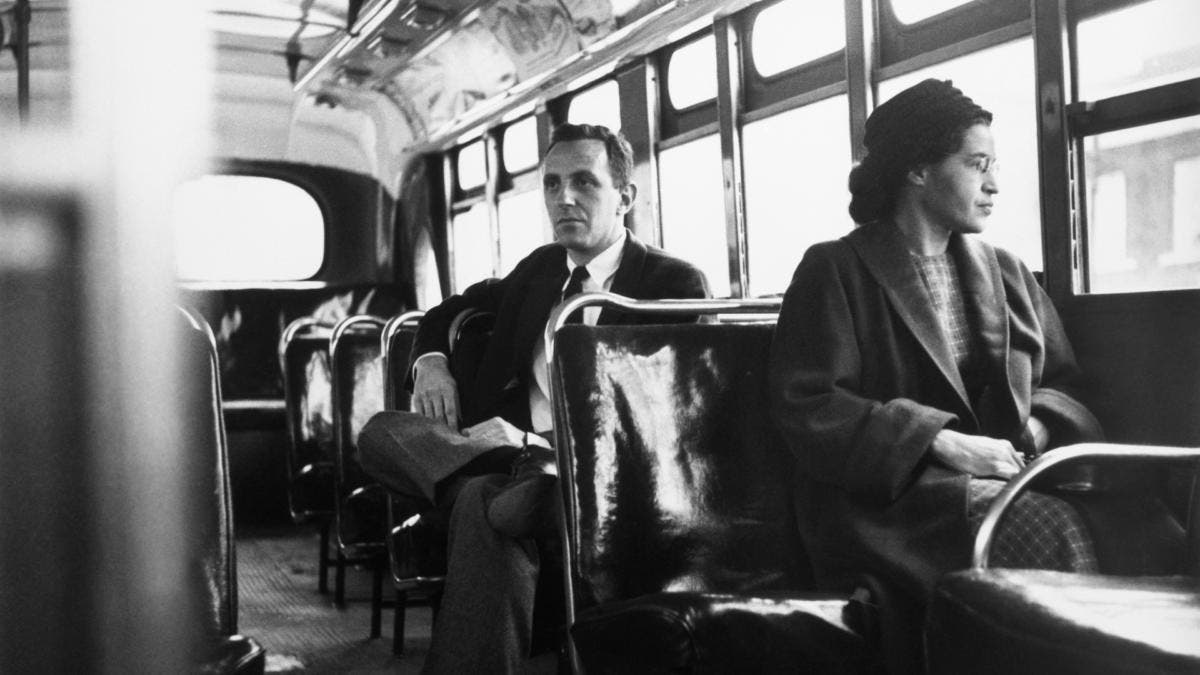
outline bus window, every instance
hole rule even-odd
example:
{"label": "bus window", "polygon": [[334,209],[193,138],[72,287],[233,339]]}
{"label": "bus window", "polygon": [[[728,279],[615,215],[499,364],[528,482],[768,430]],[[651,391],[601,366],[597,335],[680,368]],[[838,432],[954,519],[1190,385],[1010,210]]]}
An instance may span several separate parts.
{"label": "bus window", "polygon": [[320,270],[325,254],[325,222],[320,206],[309,193],[294,184],[274,178],[242,175],[208,175],[180,185],[173,195],[171,217],[174,230],[177,275],[181,280],[225,282],[258,281],[291,281],[311,278]]}
{"label": "bus window", "polygon": [[507,275],[519,261],[525,257],[534,249],[553,240],[541,190],[530,190],[500,199],[498,206],[500,241],[500,275]]}
{"label": "bus window", "polygon": [[1195,116],[1085,137],[1084,142],[1086,201],[1088,290],[1096,294],[1200,287],[1200,193],[1196,189],[1200,184],[1200,117]]}
{"label": "bus window", "polygon": [[806,249],[814,243],[844,236],[854,225],[847,212],[849,196],[845,185],[851,164],[849,128],[846,122],[848,103],[844,94],[807,106],[795,109],[745,125],[743,133],[749,274],[749,295],[756,296],[783,292],[790,282],[792,273]]}
{"label": "bus window", "polygon": [[713,296],[727,298],[730,294],[728,253],[720,144],[718,135],[711,135],[661,151],[659,157],[662,239],[664,248],[698,266],[706,274]]}
{"label": "bus window", "polygon": [[487,177],[487,170],[484,151],[484,145],[480,139],[462,147],[457,155],[456,172],[459,190],[468,191],[484,185]]}
{"label": "bus window", "polygon": [[1200,23],[1200,4],[1192,0],[1152,0],[1123,9],[1080,21],[1077,28],[1079,95],[1082,100],[1095,100],[1200,75],[1200,35],[1196,32]]}
{"label": "bus window", "polygon": [[944,12],[959,6],[967,4],[973,0],[890,0],[891,7],[897,19],[906,24],[911,24]]}
{"label": "bus window", "polygon": [[999,187],[994,212],[981,238],[1015,253],[1033,270],[1043,270],[1043,263],[1037,157],[1036,112],[1032,40],[1025,38],[948,61],[879,83],[880,101],[885,101],[895,94],[925,78],[951,79],[955,85],[994,115],[992,127],[1000,170]]}
{"label": "bus window", "polygon": [[493,240],[489,220],[488,205],[486,201],[479,201],[468,210],[455,215],[452,223],[454,247],[453,252],[453,266],[455,281],[455,292],[460,294],[468,285],[494,275],[491,246]]}
{"label": "bus window", "polygon": [[536,166],[538,162],[538,153],[536,119],[531,116],[516,122],[505,129],[503,137],[503,157],[504,169],[509,173],[517,173]]}
{"label": "bus window", "polygon": [[841,49],[845,46],[845,26],[843,5],[839,3],[808,3],[797,0],[786,0],[763,10],[755,17],[750,40],[751,54],[756,72],[763,77],[769,77]]}
{"label": "bus window", "polygon": [[617,83],[613,80],[609,80],[583,91],[571,98],[568,113],[568,122],[575,124],[592,124],[605,126],[614,131],[621,129],[620,112],[620,103]]}
{"label": "bus window", "polygon": [[717,90],[717,80],[715,38],[709,34],[683,45],[671,53],[667,73],[667,88],[671,106],[676,110],[682,110],[716,98]]}

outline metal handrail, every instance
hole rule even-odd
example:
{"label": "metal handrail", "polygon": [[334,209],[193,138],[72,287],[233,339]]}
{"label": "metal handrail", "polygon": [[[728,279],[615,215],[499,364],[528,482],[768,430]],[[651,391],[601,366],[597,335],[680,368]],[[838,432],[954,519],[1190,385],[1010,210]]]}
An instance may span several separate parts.
{"label": "metal handrail", "polygon": [[[972,566],[976,569],[986,569],[995,532],[1000,521],[1008,507],[1041,476],[1056,467],[1088,461],[1105,460],[1147,460],[1156,462],[1171,461],[1200,461],[1200,448],[1192,448],[1161,446],[1145,446],[1103,443],[1084,443],[1059,448],[1042,455],[1028,465],[1003,488],[990,506],[979,529],[974,542]],[[1190,523],[1189,531],[1200,525],[1196,523]]]}
{"label": "metal handrail", "polygon": [[320,322],[312,317],[300,317],[290,322],[281,334],[277,347],[277,354],[279,359],[282,374],[286,378],[287,369],[286,358],[286,350],[289,344],[297,338],[302,331],[312,330],[321,332],[332,331],[332,326]]}
{"label": "metal handrail", "polygon": [[390,348],[393,337],[403,328],[412,327],[418,324],[425,314],[424,310],[410,310],[393,317],[386,322],[381,333],[381,347],[385,409],[394,409],[395,393],[391,377]]}
{"label": "metal handrail", "polygon": [[[544,333],[548,379],[552,409],[553,429],[563,506],[558,524],[559,534],[563,544],[563,569],[567,627],[573,625],[575,619],[574,590],[572,575],[574,564],[573,544],[568,526],[576,517],[576,506],[569,486],[574,484],[573,455],[565,422],[566,414],[557,396],[559,373],[554,359],[557,332],[565,325],[568,317],[577,310],[592,306],[611,307],[633,314],[652,314],[668,316],[686,316],[728,314],[778,314],[783,298],[757,299],[672,299],[640,300],[605,292],[588,292],[573,296],[554,307],[550,313]],[[574,673],[583,671],[568,630],[567,640],[568,654]]]}

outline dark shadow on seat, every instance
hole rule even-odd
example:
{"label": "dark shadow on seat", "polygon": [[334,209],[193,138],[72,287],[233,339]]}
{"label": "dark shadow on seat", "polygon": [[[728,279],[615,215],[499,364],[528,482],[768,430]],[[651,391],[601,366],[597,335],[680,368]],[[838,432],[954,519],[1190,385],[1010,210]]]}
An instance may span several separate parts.
{"label": "dark shadow on seat", "polygon": [[232,500],[229,481],[229,463],[221,401],[221,394],[216,344],[209,326],[198,314],[181,309],[191,329],[186,331],[182,342],[184,363],[191,369],[199,366],[200,370],[188,383],[196,394],[189,399],[194,408],[188,411],[188,430],[194,434],[193,447],[207,451],[206,461],[192,464],[203,469],[194,477],[201,485],[193,492],[202,500],[195,512],[199,517],[188,534],[193,538],[191,548],[198,553],[192,572],[200,589],[202,630],[205,637],[196,658],[196,671],[204,673],[263,673],[265,665],[265,650],[252,639],[237,634],[237,579]]}

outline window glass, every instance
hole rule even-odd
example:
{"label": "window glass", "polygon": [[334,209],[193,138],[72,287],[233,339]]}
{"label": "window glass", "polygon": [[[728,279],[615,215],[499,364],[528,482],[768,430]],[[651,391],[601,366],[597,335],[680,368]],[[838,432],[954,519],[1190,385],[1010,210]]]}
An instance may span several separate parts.
{"label": "window glass", "polygon": [[681,110],[716,97],[717,89],[717,75],[715,45],[715,38],[710,34],[679,48],[672,53],[669,61],[667,75],[668,93],[672,107],[677,110]]}
{"label": "window glass", "polygon": [[660,152],[659,159],[663,247],[696,265],[703,271],[715,296],[728,298],[730,291],[724,197],[719,136],[712,135]]}
{"label": "window glass", "polygon": [[325,223],[320,207],[309,193],[293,184],[278,179],[255,176],[209,175],[182,184],[174,191],[171,215],[175,238],[176,269],[179,279],[197,281],[272,281],[309,279],[320,270],[325,254]]}
{"label": "window glass", "polygon": [[846,183],[851,163],[847,98],[842,95],[748,124],[743,131],[743,151],[745,162],[748,258],[751,296],[781,293],[787,288],[794,270],[806,249],[814,243],[844,236],[854,225],[847,211],[849,196]]}
{"label": "window glass", "polygon": [[786,0],[765,9],[756,16],[751,33],[751,49],[755,68],[760,76],[769,76],[837,51],[845,47],[844,3],[838,2],[810,3],[799,0]]}
{"label": "window glass", "polygon": [[503,158],[505,169],[510,173],[517,173],[537,165],[538,161],[538,154],[536,121],[534,117],[528,117],[511,125],[505,130],[503,140]]}
{"label": "window glass", "polygon": [[1032,41],[1027,38],[975,53],[880,83],[880,100],[885,101],[907,87],[929,77],[952,80],[953,84],[995,116],[991,128],[999,161],[998,188],[994,210],[982,238],[1019,256],[1031,270],[1043,269],[1037,155],[1036,108]]}
{"label": "window glass", "polygon": [[466,191],[482,186],[485,182],[487,175],[483,140],[478,140],[462,147],[458,153],[456,168],[459,188]]}
{"label": "window glass", "polygon": [[457,215],[453,219],[454,255],[453,259],[455,286],[455,292],[460,292],[470,285],[485,278],[493,276],[492,243],[487,202],[479,202],[465,212]]}
{"label": "window glass", "polygon": [[1200,117],[1191,117],[1084,138],[1088,234],[1087,249],[1089,287],[1092,292],[1105,293],[1200,287],[1200,166]]}
{"label": "window glass", "polygon": [[553,240],[541,190],[533,190],[514,195],[499,201],[500,250],[500,276],[507,275],[519,261],[534,249]]}
{"label": "window glass", "polygon": [[902,23],[911,24],[962,5],[967,4],[973,0],[889,0],[895,15]]}
{"label": "window glass", "polygon": [[568,121],[575,124],[591,124],[607,126],[610,130],[616,131],[621,128],[619,98],[617,83],[611,79],[603,83],[581,92],[571,99],[568,112]]}
{"label": "window glass", "polygon": [[1175,81],[1200,76],[1200,4],[1192,0],[1153,0],[1079,22],[1077,32],[1079,91],[1082,100],[1095,100]]}

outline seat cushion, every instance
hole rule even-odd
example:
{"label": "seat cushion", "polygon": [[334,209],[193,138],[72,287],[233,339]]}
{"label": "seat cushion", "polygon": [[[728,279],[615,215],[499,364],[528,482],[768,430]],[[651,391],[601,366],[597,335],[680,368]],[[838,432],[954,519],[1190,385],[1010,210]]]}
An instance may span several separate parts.
{"label": "seat cushion", "polygon": [[878,672],[864,641],[841,621],[846,601],[825,596],[791,597],[749,597],[717,594],[665,592],[596,606],[579,614],[570,632],[588,673],[607,672],[778,672],[835,673]]}
{"label": "seat cushion", "polygon": [[201,662],[197,665],[196,672],[206,675],[224,675],[228,674],[249,675],[258,675],[264,672],[265,664],[265,649],[253,639],[240,635],[216,637],[202,649]]}
{"label": "seat cushion", "polygon": [[930,673],[1200,673],[1200,581],[1192,577],[1124,577],[1078,574],[1038,570],[990,569],[958,572],[941,579],[934,593],[926,623],[926,646]]}

